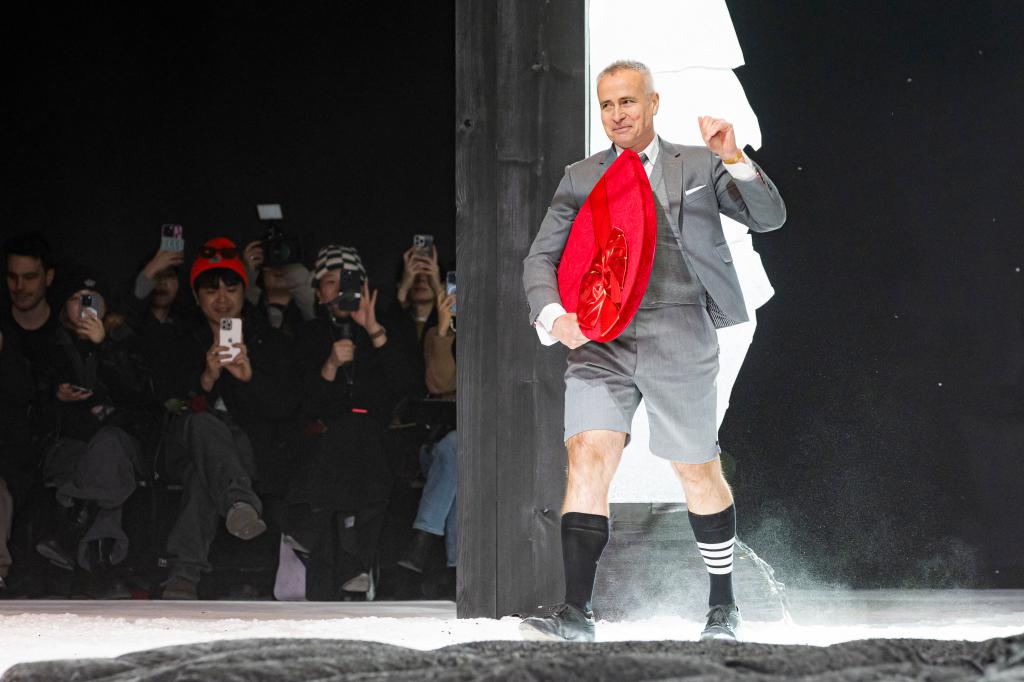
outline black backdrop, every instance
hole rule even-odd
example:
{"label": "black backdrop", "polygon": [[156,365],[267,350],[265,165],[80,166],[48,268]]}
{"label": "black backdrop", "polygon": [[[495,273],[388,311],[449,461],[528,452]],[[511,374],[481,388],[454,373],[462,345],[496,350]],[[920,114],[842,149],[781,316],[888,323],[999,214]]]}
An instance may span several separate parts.
{"label": "black backdrop", "polygon": [[723,445],[737,455],[742,534],[793,579],[804,572],[817,579],[857,585],[1024,584],[1024,220],[1021,213],[1024,172],[1016,160],[1024,151],[1021,129],[1024,9],[1013,2],[791,3],[728,2],[747,64],[737,71],[765,134],[758,158],[782,190],[791,216],[782,231],[754,239],[778,294],[760,312],[760,325],[721,434]]}
{"label": "black backdrop", "polygon": [[373,280],[390,284],[402,252],[416,232],[435,234],[444,265],[454,260],[453,10],[442,3],[412,3],[398,10],[375,3],[260,4],[215,2],[193,13],[171,6],[121,6],[115,11],[88,7],[46,8],[5,21],[4,60],[12,86],[3,98],[13,121],[6,153],[11,181],[0,230],[42,226],[58,242],[64,256],[99,263],[123,280],[131,276],[138,260],[159,244],[159,225],[169,221],[184,225],[189,256],[208,237],[223,233],[242,244],[261,235],[255,203],[282,203],[286,229],[303,237],[309,261],[327,240],[358,246]]}
{"label": "black backdrop", "polygon": [[[729,1],[747,65],[737,71],[765,132],[759,158],[790,205],[790,221],[781,232],[756,239],[778,296],[760,311],[759,329],[722,432],[723,446],[736,457],[741,533],[791,580],[868,584],[1024,584],[1024,332],[1020,130],[1023,21],[1019,2],[775,3]],[[300,8],[213,5],[194,15],[132,6],[113,14],[73,8],[11,18],[5,26],[7,177],[1,232],[42,226],[67,256],[99,263],[123,280],[155,242],[161,222],[182,222],[191,251],[202,238],[221,232],[242,241],[258,236],[254,203],[282,202],[289,228],[314,244],[330,239],[358,245],[376,281],[390,281],[397,256],[416,231],[436,233],[446,262],[454,255],[454,8],[441,2],[391,5],[349,3]]]}

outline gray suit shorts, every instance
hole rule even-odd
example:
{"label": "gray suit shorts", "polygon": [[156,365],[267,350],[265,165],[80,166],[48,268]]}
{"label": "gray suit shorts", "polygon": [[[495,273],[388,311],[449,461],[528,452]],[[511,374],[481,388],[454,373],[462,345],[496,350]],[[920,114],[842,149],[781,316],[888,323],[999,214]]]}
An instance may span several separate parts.
{"label": "gray suit shorts", "polygon": [[695,464],[709,462],[719,454],[716,421],[716,384],[719,346],[716,331],[704,307],[699,304],[639,309],[631,323],[614,341],[606,343],[591,342],[568,352],[568,367],[565,374],[565,440],[584,431],[600,429],[626,433],[628,442],[633,415],[643,397],[648,412],[650,431],[650,452],[665,459]]}

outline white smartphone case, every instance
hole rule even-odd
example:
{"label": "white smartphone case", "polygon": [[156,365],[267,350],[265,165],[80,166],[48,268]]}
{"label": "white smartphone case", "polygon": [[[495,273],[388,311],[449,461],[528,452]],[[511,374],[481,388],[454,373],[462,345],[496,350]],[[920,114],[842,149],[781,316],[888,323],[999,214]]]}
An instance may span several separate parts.
{"label": "white smartphone case", "polygon": [[219,345],[227,347],[229,355],[223,362],[228,362],[233,361],[241,350],[233,345],[242,342],[242,320],[238,318],[225,318],[220,321]]}

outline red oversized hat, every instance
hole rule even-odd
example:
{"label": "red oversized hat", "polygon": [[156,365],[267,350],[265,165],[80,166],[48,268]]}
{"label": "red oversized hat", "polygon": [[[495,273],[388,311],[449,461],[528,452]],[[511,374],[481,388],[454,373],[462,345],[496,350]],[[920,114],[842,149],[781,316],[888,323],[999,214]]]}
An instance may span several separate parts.
{"label": "red oversized hat", "polygon": [[657,219],[650,182],[638,156],[633,150],[623,150],[594,187],[574,221],[560,261],[557,275],[562,305],[569,313],[576,312],[581,332],[591,340],[605,342],[613,340],[629,325],[646,291],[652,269],[657,239]]}
{"label": "red oversized hat", "polygon": [[195,260],[192,265],[190,275],[190,285],[194,287],[196,278],[205,271],[216,269],[225,269],[233,271],[240,276],[247,289],[249,285],[248,278],[236,244],[229,239],[222,237],[216,237],[207,241],[200,249]]}

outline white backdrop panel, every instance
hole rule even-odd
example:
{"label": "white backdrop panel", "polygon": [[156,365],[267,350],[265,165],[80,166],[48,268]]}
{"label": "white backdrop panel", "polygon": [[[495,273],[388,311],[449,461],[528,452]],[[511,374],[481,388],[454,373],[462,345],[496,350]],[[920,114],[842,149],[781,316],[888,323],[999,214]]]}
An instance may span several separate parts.
{"label": "white backdrop panel", "polygon": [[633,59],[645,62],[653,69],[669,71],[695,66],[730,69],[743,65],[743,55],[724,0],[633,0],[626,2],[607,0],[589,0],[589,21],[590,63],[592,76],[609,63],[619,59]]}
{"label": "white backdrop panel", "polygon": [[[603,67],[617,59],[636,59],[651,67],[662,103],[654,124],[664,139],[680,144],[703,145],[696,119],[704,114],[725,118],[735,125],[738,142],[757,150],[762,142],[758,121],[732,68],[743,65],[743,55],[724,0],[634,0],[626,5],[608,0],[590,0],[588,8],[588,62],[590,69],[588,120],[589,126],[588,155],[604,149],[610,144],[601,124],[594,79]],[[681,488],[667,462],[648,452],[649,430],[645,404],[641,403],[632,423],[632,441],[623,454],[623,461],[611,487],[610,500],[614,502],[677,502],[683,499]],[[732,244],[744,238],[745,227],[737,224],[728,239]]]}

